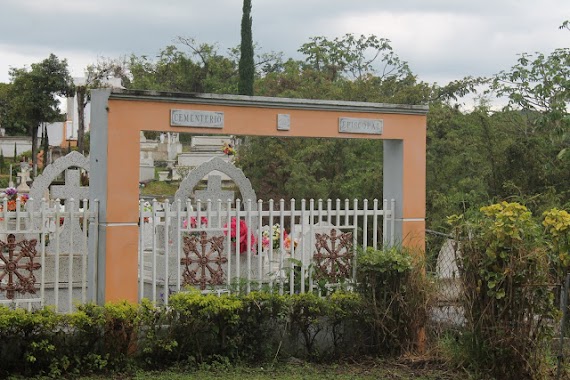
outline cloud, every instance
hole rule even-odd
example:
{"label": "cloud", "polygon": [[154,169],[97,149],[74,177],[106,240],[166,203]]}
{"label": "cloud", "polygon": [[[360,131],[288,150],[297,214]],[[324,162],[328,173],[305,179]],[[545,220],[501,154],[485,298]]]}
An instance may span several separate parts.
{"label": "cloud", "polygon": [[[539,51],[548,52],[557,47],[569,46],[570,33],[556,29],[570,12],[570,3],[566,0],[542,0],[539,5],[533,0],[501,1],[482,0],[475,2],[448,0],[404,0],[396,2],[382,2],[375,0],[254,0],[252,12],[254,40],[263,51],[283,51],[286,57],[301,58],[297,49],[311,37],[323,35],[332,38],[346,34],[373,34],[391,39],[394,50],[425,81],[447,81],[467,75],[490,75],[515,63],[517,53]],[[74,72],[96,62],[98,57],[118,57],[132,54],[154,56],[178,36],[195,37],[199,42],[218,43],[221,51],[239,44],[242,1],[235,0],[2,0],[2,22],[0,26],[0,81],[8,81],[8,66],[19,67],[43,60],[50,52],[68,60]]]}

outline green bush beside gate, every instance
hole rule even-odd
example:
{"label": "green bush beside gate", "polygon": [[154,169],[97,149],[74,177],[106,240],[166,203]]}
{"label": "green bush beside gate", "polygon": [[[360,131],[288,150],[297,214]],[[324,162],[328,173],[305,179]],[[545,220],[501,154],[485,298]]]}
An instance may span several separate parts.
{"label": "green bush beside gate", "polygon": [[[111,371],[127,371],[134,368],[161,368],[177,363],[196,364],[222,360],[231,362],[266,361],[285,356],[293,355],[311,358],[337,357],[347,352],[340,349],[345,343],[352,347],[364,345],[350,338],[364,336],[369,328],[362,316],[364,301],[360,295],[352,293],[336,293],[327,299],[311,294],[285,296],[263,293],[253,293],[243,296],[228,296],[206,295],[190,292],[172,295],[169,307],[155,307],[147,301],[137,305],[127,303],[109,304],[104,306],[84,305],[74,314],[60,315],[47,308],[31,312],[0,307],[0,354],[2,358],[0,378],[14,373],[26,376],[41,374],[53,376],[73,375]],[[361,325],[350,323],[351,333],[340,333],[352,318],[362,321]],[[335,339],[327,338],[333,331]]]}

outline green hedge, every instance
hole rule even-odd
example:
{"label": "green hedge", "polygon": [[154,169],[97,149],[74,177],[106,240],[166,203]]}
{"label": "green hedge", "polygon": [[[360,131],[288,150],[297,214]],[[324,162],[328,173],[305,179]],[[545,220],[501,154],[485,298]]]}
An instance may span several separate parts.
{"label": "green hedge", "polygon": [[[379,287],[371,292],[368,288],[358,292],[334,292],[325,297],[312,294],[281,295],[270,293],[253,293],[246,295],[203,295],[197,292],[183,292],[172,295],[167,306],[155,306],[146,300],[137,305],[124,302],[99,306],[91,304],[80,306],[77,312],[65,315],[57,314],[48,308],[31,312],[0,307],[0,378],[10,375],[45,375],[57,377],[133,370],[139,368],[155,369],[178,364],[190,366],[213,362],[264,362],[293,356],[316,360],[324,360],[342,357],[358,359],[362,354],[373,355],[386,352],[386,345],[392,345],[388,351],[393,352],[412,345],[404,339],[415,339],[409,334],[398,335],[399,340],[388,338],[392,332],[380,331],[378,315],[400,323],[408,322],[400,316],[411,312],[415,315],[426,314],[409,309],[409,304],[394,302],[384,306],[372,300],[383,294]],[[395,281],[383,293],[396,291],[400,296],[412,289],[407,282],[412,264],[406,261],[406,270],[392,275],[384,281]],[[373,282],[374,272],[383,268],[382,260],[372,263],[374,255],[383,255],[382,251],[369,251],[366,256],[368,264],[361,262],[365,280]],[[401,260],[396,253],[391,250],[389,258]],[[415,326],[400,326],[404,332]]]}
{"label": "green hedge", "polygon": [[169,307],[156,307],[145,301],[137,306],[125,302],[100,306],[90,304],[81,306],[77,312],[65,315],[57,314],[48,308],[31,312],[21,309],[13,310],[0,306],[0,355],[2,359],[0,378],[11,374],[59,376],[121,371],[137,368],[155,368],[168,366],[174,363],[196,364],[219,360],[259,362],[290,355],[312,358],[336,357],[349,354],[346,349],[364,345],[355,338],[365,336],[370,328],[362,316],[364,302],[357,293],[335,293],[325,299],[312,294],[287,296],[265,293],[253,293],[243,296],[202,295],[193,291],[172,295]]}

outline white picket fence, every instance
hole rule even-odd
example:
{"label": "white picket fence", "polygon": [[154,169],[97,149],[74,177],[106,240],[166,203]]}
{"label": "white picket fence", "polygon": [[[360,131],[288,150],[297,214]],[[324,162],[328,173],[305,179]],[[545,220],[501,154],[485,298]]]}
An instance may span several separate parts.
{"label": "white picket fence", "polygon": [[[394,223],[394,201],[337,201],[246,202],[245,206],[238,200],[234,203],[221,201],[191,204],[191,202],[160,203],[155,201],[147,208],[141,200],[139,246],[139,298],[150,298],[155,303],[168,303],[170,293],[196,288],[204,292],[246,292],[263,289],[285,293],[324,291],[337,286],[349,287],[353,284],[356,267],[355,257],[360,247],[372,246],[378,248],[386,244],[394,244]],[[90,205],[84,200],[80,209],[71,198],[63,211],[58,200],[50,202],[41,201],[38,208],[31,198],[25,206],[17,202],[15,211],[8,211],[8,202],[1,203],[0,218],[0,305],[30,309],[51,305],[57,312],[71,312],[80,304],[93,300],[97,270],[94,258],[87,253],[97,251],[98,237],[97,200]],[[264,242],[263,234],[272,236],[274,224],[279,226],[274,238]],[[240,239],[232,239],[232,234],[248,237],[240,245]],[[245,223],[228,224],[234,218]]]}
{"label": "white picket fence", "polygon": [[[80,202],[84,206],[81,210],[73,199],[68,200],[64,211],[58,200],[48,202],[41,200],[39,207],[34,207],[34,200],[30,198],[25,206],[17,199],[15,211],[8,211],[8,203],[5,198],[0,211],[0,305],[25,308],[29,310],[49,305],[59,312],[70,312],[79,304],[89,301],[88,288],[93,282],[96,271],[92,263],[88,263],[88,232],[90,224],[97,225],[97,217],[98,201],[89,207],[86,199]],[[93,227],[93,244],[97,244],[97,229]]]}
{"label": "white picket fence", "polygon": [[[394,243],[394,201],[340,201],[307,200],[285,202],[263,201],[242,203],[238,198],[234,205],[229,201],[185,202],[166,203],[140,201],[139,282],[139,299],[148,298],[154,302],[168,304],[169,295],[192,286],[204,292],[247,292],[264,289],[292,294],[317,290],[321,292],[336,286],[352,286],[356,268],[356,255],[360,248],[381,246]],[[275,240],[264,241],[262,232],[270,233],[277,230]],[[240,222],[233,225],[227,222],[233,219]],[[245,236],[245,239],[232,239],[232,235],[239,237]]]}

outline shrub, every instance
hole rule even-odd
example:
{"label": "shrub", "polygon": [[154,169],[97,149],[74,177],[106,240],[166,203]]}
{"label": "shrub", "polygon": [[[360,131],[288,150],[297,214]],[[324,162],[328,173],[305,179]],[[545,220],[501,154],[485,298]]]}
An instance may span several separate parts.
{"label": "shrub", "polygon": [[218,296],[213,294],[203,295],[197,292],[184,292],[175,294],[170,299],[170,306],[174,313],[173,317],[175,322],[173,329],[173,333],[178,344],[178,357],[190,359],[192,361],[203,362],[215,355],[219,355],[233,358],[237,357],[237,348],[234,330],[239,323],[240,312],[243,307],[243,303],[238,297],[226,295]]}
{"label": "shrub", "polygon": [[331,332],[333,347],[333,356],[352,357],[358,353],[367,354],[366,345],[370,330],[366,322],[366,316],[368,315],[363,298],[358,293],[350,292],[337,291],[328,296],[328,322]]}
{"label": "shrub", "polygon": [[[101,306],[90,304],[80,306],[76,312],[66,315],[57,314],[48,308],[34,311],[16,310],[0,307],[0,354],[2,358],[0,377],[15,375],[46,375],[57,378],[97,373],[130,372],[142,367],[155,369],[177,363],[199,367],[243,361],[258,363],[293,354],[315,359],[331,358],[342,356],[355,358],[371,352],[369,348],[374,348],[369,317],[375,314],[366,310],[372,304],[357,293],[346,293],[338,290],[324,297],[311,293],[288,296],[271,293],[253,293],[246,295],[206,295],[196,292],[185,292],[171,295],[169,305],[155,306],[148,299],[135,306],[126,302],[112,303]],[[289,346],[293,342],[301,342],[301,350],[298,345]]]}
{"label": "shrub", "polygon": [[136,351],[137,337],[140,328],[139,306],[124,301],[117,303],[109,303],[104,306],[89,304],[80,306],[77,312],[70,315],[74,341],[72,345],[75,351],[85,358],[89,359],[85,365],[99,370],[103,360],[105,369],[122,370],[128,367],[132,354]]}
{"label": "shrub", "polygon": [[257,292],[241,297],[243,307],[241,308],[239,318],[239,325],[236,330],[237,334],[236,340],[239,348],[239,357],[245,360],[256,362],[272,359],[276,357],[280,351],[280,345],[286,333],[286,326],[289,309],[286,296],[276,294]]}
{"label": "shrub", "polygon": [[45,309],[32,313],[22,309],[12,310],[0,305],[0,355],[2,362],[0,369],[0,377],[13,373],[21,373],[27,375],[39,373],[48,373],[52,360],[58,358],[57,349],[59,336],[65,329],[65,320],[49,309]]}
{"label": "shrub", "polygon": [[525,207],[517,203],[501,203],[481,208],[479,215],[466,219],[462,216],[450,217],[461,252],[458,263],[464,293],[462,297],[468,332],[462,336],[460,343],[465,351],[467,363],[474,370],[497,378],[510,379],[541,378],[544,374],[548,338],[552,337],[552,325],[558,314],[554,304],[548,251],[539,224]]}
{"label": "shrub", "polygon": [[169,365],[174,361],[178,359],[178,338],[174,333],[174,329],[176,325],[173,309],[168,307],[159,307],[155,306],[147,299],[143,299],[139,310],[139,314],[141,329],[139,335],[138,350],[137,354],[139,359],[143,366],[152,369],[164,368]]}
{"label": "shrub", "polygon": [[378,250],[368,247],[365,251],[358,255],[358,277],[359,289],[366,303],[365,307],[373,332],[371,344],[381,353],[399,353],[416,348],[423,343],[423,333],[432,292],[430,284],[426,276],[422,261],[412,255],[410,251],[401,247],[394,247]]}
{"label": "shrub", "polygon": [[551,263],[551,267],[555,276],[555,281],[561,283],[568,272],[570,268],[570,215],[567,211],[554,208],[543,213],[544,218],[542,224],[544,226]]}
{"label": "shrub", "polygon": [[329,313],[329,309],[330,303],[324,299],[312,293],[305,293],[292,295],[289,300],[290,304],[289,317],[293,336],[300,334],[306,350],[306,354],[310,357],[315,358],[319,356],[315,344],[316,338],[323,329],[325,325],[325,318]]}

